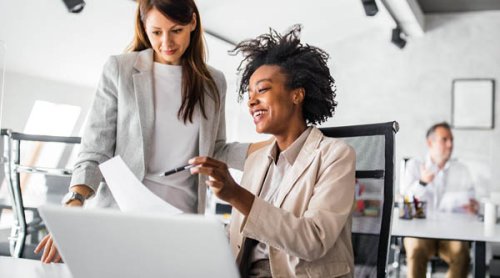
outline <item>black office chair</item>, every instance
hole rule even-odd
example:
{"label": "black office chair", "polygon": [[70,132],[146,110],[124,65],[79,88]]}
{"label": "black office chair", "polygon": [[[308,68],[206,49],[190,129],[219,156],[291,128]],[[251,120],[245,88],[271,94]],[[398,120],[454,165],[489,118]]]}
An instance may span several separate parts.
{"label": "black office chair", "polygon": [[[64,168],[65,163],[60,162],[56,168],[50,168],[39,166],[25,165],[21,160],[21,152],[23,144],[30,142],[39,142],[45,144],[71,144],[63,150],[63,160],[68,158],[71,150],[74,145],[80,143],[80,137],[69,137],[38,135],[34,135],[19,133],[4,129],[2,133],[4,141],[4,162],[5,176],[9,190],[9,201],[14,217],[8,244],[0,243],[0,254],[5,254],[8,247],[8,253],[13,257],[37,259],[40,255],[36,255],[32,252],[39,240],[39,234],[45,227],[36,207],[26,207],[23,198],[20,173],[41,174],[45,175],[45,182],[48,188],[49,197],[53,197],[58,200],[47,200],[53,203],[59,203],[67,189],[72,171]],[[58,194],[50,194],[53,190],[56,184],[62,185],[65,189]],[[32,214],[31,220],[27,221],[27,212]]]}
{"label": "black office chair", "polygon": [[329,137],[341,138],[356,150],[356,161],[357,197],[353,214],[352,238],[355,263],[354,277],[386,277],[391,223],[391,217],[393,209],[394,163],[394,148],[395,134],[400,129],[396,121],[384,123],[326,128],[321,128],[322,133]]}

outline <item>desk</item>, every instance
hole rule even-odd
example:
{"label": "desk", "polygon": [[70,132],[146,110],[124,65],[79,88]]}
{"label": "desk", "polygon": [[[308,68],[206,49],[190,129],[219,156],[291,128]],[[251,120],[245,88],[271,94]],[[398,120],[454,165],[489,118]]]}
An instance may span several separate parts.
{"label": "desk", "polygon": [[484,225],[477,216],[457,213],[435,213],[429,216],[425,219],[416,219],[408,220],[400,219],[397,207],[394,211],[392,219],[392,228],[391,235],[396,236],[454,240],[471,241],[473,245],[474,259],[473,258],[474,266],[473,271],[474,277],[485,277],[485,252],[485,242],[500,242],[500,225],[497,224],[493,233],[485,236]]}
{"label": "desk", "polygon": [[20,259],[18,258],[0,256],[0,277],[11,277],[34,278],[70,278],[72,277],[69,270],[65,264],[44,264],[37,260]]}

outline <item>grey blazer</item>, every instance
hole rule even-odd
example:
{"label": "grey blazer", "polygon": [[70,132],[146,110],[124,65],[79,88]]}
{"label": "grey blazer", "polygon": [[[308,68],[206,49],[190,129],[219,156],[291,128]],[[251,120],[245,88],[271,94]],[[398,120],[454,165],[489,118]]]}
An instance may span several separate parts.
{"label": "grey blazer", "polygon": [[[98,168],[99,164],[119,154],[127,165],[139,180],[143,180],[147,166],[148,158],[153,150],[150,142],[154,130],[153,49],[139,51],[110,57],[105,65],[89,115],[85,126],[79,153],[74,169],[70,186],[81,184],[89,185],[96,193],[95,197],[88,202],[87,206],[108,207],[116,207],[116,204]],[[209,68],[219,90],[220,96],[220,105],[218,109],[214,100],[209,97],[205,98],[205,109],[208,119],[200,115],[199,145],[199,156],[211,156],[226,162],[231,168],[242,169],[249,144],[232,143],[226,144],[225,115],[225,103],[226,83],[223,74],[214,68]],[[205,177],[200,177],[198,181],[198,213],[203,213],[205,208],[206,190]]]}

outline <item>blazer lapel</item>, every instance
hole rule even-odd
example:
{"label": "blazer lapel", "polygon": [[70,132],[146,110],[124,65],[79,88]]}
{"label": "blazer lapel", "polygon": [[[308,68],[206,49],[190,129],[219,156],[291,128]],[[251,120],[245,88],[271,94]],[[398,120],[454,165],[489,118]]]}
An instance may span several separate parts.
{"label": "blazer lapel", "polygon": [[141,127],[144,157],[150,157],[149,148],[154,128],[154,102],[153,79],[153,51],[150,49],[139,52],[134,67],[138,72],[133,75],[134,90]]}
{"label": "blazer lapel", "polygon": [[300,176],[301,176],[316,156],[318,151],[317,147],[323,135],[318,129],[313,127],[311,131],[293,165],[291,170],[285,175],[282,181],[279,186],[280,188],[277,199],[275,204],[277,207],[281,207],[284,200],[295,184]]}

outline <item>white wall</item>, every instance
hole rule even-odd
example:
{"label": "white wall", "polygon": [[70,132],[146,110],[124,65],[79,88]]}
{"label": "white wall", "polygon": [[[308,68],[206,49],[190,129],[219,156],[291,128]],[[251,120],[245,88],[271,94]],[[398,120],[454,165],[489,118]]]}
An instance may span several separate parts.
{"label": "white wall", "polygon": [[[452,79],[457,78],[494,78],[498,87],[500,79],[500,11],[453,14],[435,14],[426,16],[427,31],[424,37],[409,39],[407,46],[402,51],[390,43],[390,30],[369,33],[326,47],[332,56],[333,73],[338,85],[338,94],[339,108],[336,116],[324,126],[331,126],[380,122],[396,120],[400,123],[400,131],[397,135],[396,161],[405,156],[423,156],[425,152],[425,131],[431,124],[442,121],[451,121],[451,101]],[[500,129],[498,125],[500,119],[497,112],[495,118],[497,127],[492,130],[479,131],[475,130],[454,130],[455,140],[454,156],[467,163],[472,168],[481,195],[490,190],[500,191],[500,172],[497,164],[500,159]],[[500,108],[500,99],[496,97],[496,110]],[[472,113],[482,107],[470,107]]]}
{"label": "white wall", "polygon": [[7,72],[5,78],[5,91],[3,107],[3,118],[1,124],[2,128],[8,128],[18,132],[24,132],[26,124],[34,105],[37,100],[45,101],[58,104],[66,104],[81,107],[81,112],[76,124],[71,134],[58,134],[67,136],[69,135],[78,136],[82,125],[94,95],[94,88],[56,81],[14,72]]}
{"label": "white wall", "polygon": [[86,0],[86,6],[80,14],[69,13],[62,0],[0,0],[0,39],[6,43],[6,68],[10,71],[22,73],[54,80],[61,80],[84,86],[95,86],[103,65],[109,55],[117,54],[123,51],[132,39],[133,34],[136,5],[135,1],[119,0]]}
{"label": "white wall", "polygon": [[[332,72],[337,81],[339,106],[336,115],[323,126],[333,126],[370,123],[397,120],[402,128],[397,135],[397,161],[404,156],[422,156],[425,152],[424,132],[434,122],[451,120],[451,85],[454,78],[488,77],[499,80],[500,66],[500,11],[454,14],[438,14],[426,16],[427,29],[424,37],[410,38],[405,49],[401,50],[390,43],[390,31],[387,27],[371,28],[367,32],[347,38],[341,42],[324,39],[337,42],[329,45],[317,45],[331,54],[331,64]],[[49,100],[83,105],[81,123],[94,93],[94,88],[89,84],[96,84],[97,80],[88,82],[84,85],[69,84],[17,73],[9,72],[6,78],[6,95],[3,127],[22,130],[33,101],[42,95]],[[455,156],[471,166],[479,185],[481,194],[492,188],[500,191],[500,174],[495,164],[500,158],[500,146],[496,141],[500,134],[499,127],[488,131],[455,130]],[[210,47],[210,63],[225,72],[228,84],[227,110],[228,140],[253,141],[266,138],[255,133],[253,124],[244,104],[236,104],[236,89],[238,79],[234,72],[241,58],[225,56],[230,46],[208,40]],[[93,66],[95,78],[100,73],[101,67]],[[119,24],[124,29],[131,29],[125,24]],[[336,36],[333,32],[324,36]],[[119,53],[109,51],[108,55]],[[496,107],[500,100],[497,96]],[[500,122],[497,114],[496,123]]]}
{"label": "white wall", "polygon": [[[8,128],[17,132],[24,132],[29,118],[36,101],[44,101],[56,104],[65,104],[80,107],[80,114],[71,132],[63,134],[58,133],[50,135],[73,136],[80,136],[80,131],[90,105],[93,98],[94,92],[93,88],[51,80],[45,78],[32,76],[24,74],[12,72],[7,72],[5,76],[5,88],[3,104],[3,116],[1,124],[1,128]],[[60,124],[67,123],[66,118],[59,121],[59,117],[64,117],[64,115],[57,115],[50,117],[54,122],[49,123],[51,126]],[[60,153],[52,153],[45,157],[45,162],[56,157],[59,157]],[[5,190],[0,182],[0,195],[7,194]],[[0,152],[3,153],[3,140],[0,138]],[[0,171],[0,181],[2,181],[4,176],[3,171]],[[43,177],[40,176],[32,176],[37,181]]]}

